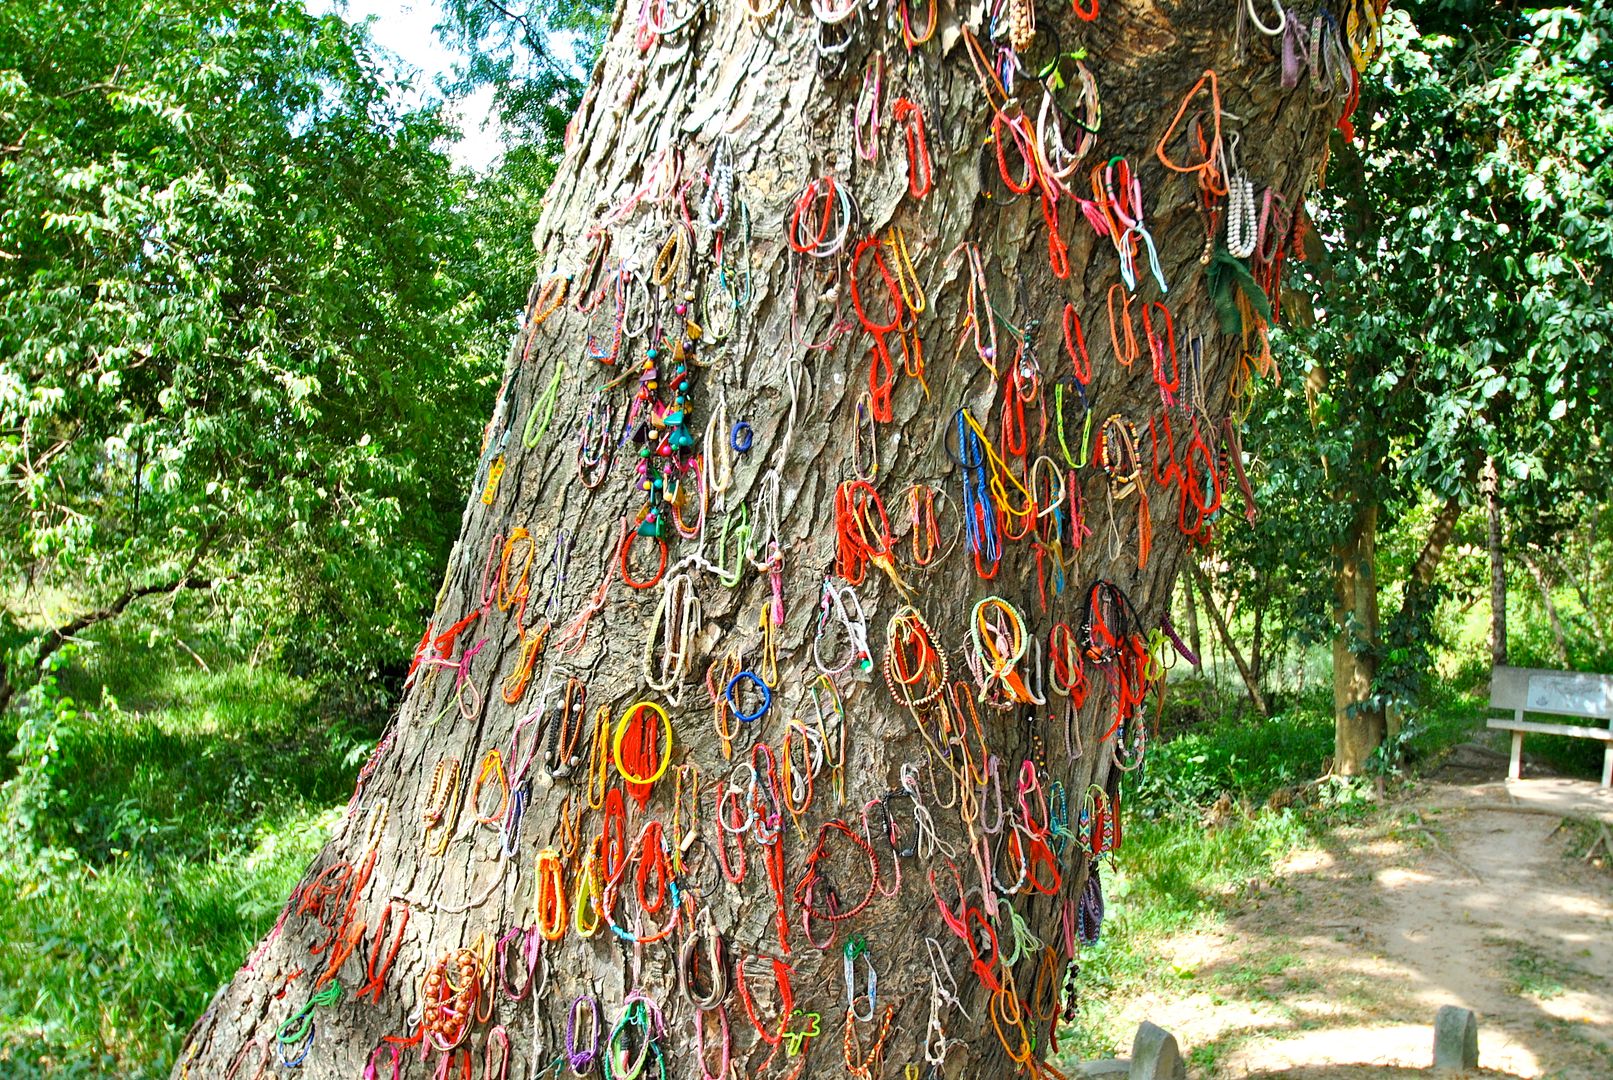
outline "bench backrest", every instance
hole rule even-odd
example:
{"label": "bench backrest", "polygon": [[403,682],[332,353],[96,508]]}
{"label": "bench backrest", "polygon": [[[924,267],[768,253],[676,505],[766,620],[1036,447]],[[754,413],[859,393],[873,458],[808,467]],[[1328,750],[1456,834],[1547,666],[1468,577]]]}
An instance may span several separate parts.
{"label": "bench backrest", "polygon": [[1513,711],[1608,719],[1613,717],[1613,676],[1586,673],[1498,666],[1492,672],[1490,702],[1492,708]]}

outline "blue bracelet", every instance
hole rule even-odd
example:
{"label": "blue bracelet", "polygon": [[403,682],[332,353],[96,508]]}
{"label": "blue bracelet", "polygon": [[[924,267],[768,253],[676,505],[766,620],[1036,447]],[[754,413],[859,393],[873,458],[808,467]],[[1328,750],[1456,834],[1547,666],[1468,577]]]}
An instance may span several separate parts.
{"label": "blue bracelet", "polygon": [[[725,698],[736,719],[743,723],[751,723],[759,719],[768,712],[771,704],[771,692],[765,681],[748,669],[738,673],[729,680],[725,690]],[[762,699],[761,706],[753,713],[747,714],[740,709],[737,701],[736,688],[742,679],[748,680],[761,691]]]}
{"label": "blue bracelet", "polygon": [[753,445],[754,435],[751,425],[746,421],[742,420],[733,426],[730,439],[732,449],[739,454],[743,454],[749,451]]}

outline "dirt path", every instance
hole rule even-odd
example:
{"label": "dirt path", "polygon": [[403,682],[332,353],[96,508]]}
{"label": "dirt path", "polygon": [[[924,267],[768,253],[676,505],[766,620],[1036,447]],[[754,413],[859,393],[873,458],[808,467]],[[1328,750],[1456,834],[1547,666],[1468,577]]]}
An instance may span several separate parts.
{"label": "dirt path", "polygon": [[1282,1077],[1297,1080],[1375,1080],[1414,1075],[1431,1061],[1433,1012],[1442,1004],[1461,1004],[1479,1013],[1481,1076],[1565,1080],[1613,1080],[1613,874],[1569,855],[1578,838],[1561,828],[1553,809],[1613,822],[1613,796],[1586,784],[1542,779],[1511,786],[1428,784],[1384,808],[1367,824],[1332,831],[1321,846],[1288,859],[1271,881],[1250,882],[1225,931],[1175,938],[1164,960],[1181,976],[1182,992],[1153,995],[1128,1008],[1128,1019],[1149,1018],[1178,1034],[1200,1078]]}

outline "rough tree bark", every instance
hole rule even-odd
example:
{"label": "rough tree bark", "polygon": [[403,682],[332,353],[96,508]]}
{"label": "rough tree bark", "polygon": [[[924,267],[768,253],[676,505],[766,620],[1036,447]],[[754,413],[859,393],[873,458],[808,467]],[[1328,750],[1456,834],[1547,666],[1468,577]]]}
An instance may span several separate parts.
{"label": "rough tree bark", "polygon": [[1377,673],[1379,609],[1375,564],[1377,505],[1368,501],[1360,506],[1348,532],[1336,550],[1333,670],[1335,717],[1335,752],[1333,769],[1338,775],[1353,776],[1364,772],[1372,753],[1383,743],[1386,731],[1385,711],[1372,703],[1372,685]]}
{"label": "rough tree bark", "polygon": [[[1110,348],[1105,300],[1118,276],[1115,249],[1061,204],[1071,276],[1053,276],[1040,201],[1009,195],[994,174],[983,197],[980,147],[991,121],[959,27],[985,24],[981,10],[943,11],[936,39],[907,55],[898,25],[881,6],[829,30],[793,6],[759,19],[740,5],[706,7],[644,48],[637,5],[619,9],[534,236],[545,283],[572,274],[572,299],[518,339],[429,633],[465,625],[417,675],[341,822],[277,925],[193,1028],[174,1074],[248,1077],[287,1019],[305,1012],[315,1023],[301,1070],[309,1077],[357,1077],[384,1036],[410,1034],[428,969],[450,953],[537,923],[540,849],[561,848],[568,902],[583,871],[602,814],[587,810],[589,731],[571,777],[549,778],[542,752],[508,858],[503,854],[491,781],[428,831],[434,772],[452,758],[468,786],[495,748],[518,770],[517,720],[535,710],[552,735],[566,678],[586,684],[587,715],[605,705],[616,722],[639,699],[668,706],[676,760],[702,769],[693,815],[669,771],[643,811],[627,800],[629,842],[652,820],[664,823],[667,859],[684,856],[680,921],[705,911],[738,958],[761,1025],[778,1037],[774,959],[788,963],[795,1007],[776,1054],[747,1017],[737,969],[724,1004],[737,1074],[842,1073],[848,1027],[861,1057],[876,1043],[878,1023],[847,1022],[843,945],[857,934],[877,975],[877,1017],[896,1009],[882,1053],[884,1075],[924,1064],[934,979],[927,937],[939,944],[946,1076],[1005,1077],[1010,1047],[1023,1050],[1010,1002],[987,991],[939,911],[928,876],[955,910],[957,886],[936,851],[897,856],[875,831],[881,893],[822,952],[807,942],[794,892],[824,822],[843,817],[860,837],[863,803],[899,789],[904,764],[919,764],[919,792],[980,906],[987,889],[967,854],[972,835],[949,802],[948,770],[928,761],[924,735],[878,677],[888,621],[907,600],[887,574],[871,571],[860,589],[877,674],[838,680],[845,707],[844,806],[827,767],[799,824],[781,819],[789,952],[782,951],[764,846],[744,835],[750,869],[739,886],[715,872],[711,851],[737,843],[714,819],[730,772],[701,679],[731,651],[762,671],[760,618],[783,597],[771,712],[739,733],[734,762],[809,727],[820,595],[836,561],[836,485],[869,470],[856,428],[872,339],[851,317],[842,272],[854,243],[900,225],[930,302],[917,327],[929,352],[928,395],[913,377],[898,380],[891,421],[877,425],[878,487],[902,533],[907,486],[930,483],[950,493],[953,531],[962,487],[947,444],[959,403],[997,432],[1004,388],[960,342],[970,275],[958,245],[977,242],[1007,349],[1015,326],[1028,328],[1047,383],[1026,411],[1035,453],[1059,454],[1037,415],[1070,367],[1060,328],[1066,299],[1082,316],[1095,374],[1088,392],[1097,421],[1117,412],[1145,429],[1162,404],[1147,358],[1123,368]],[[691,179],[730,135],[739,197],[749,209],[750,244],[736,222],[725,230],[728,271],[749,290],[738,323],[722,344],[696,342],[689,430],[699,433],[720,404],[754,430],[754,447],[736,458],[724,519],[713,505],[702,542],[670,538],[670,563],[691,576],[699,616],[675,693],[652,688],[641,659],[663,590],[626,588],[616,567],[623,519],[641,505],[630,442],[597,490],[576,481],[578,428],[600,383],[622,372],[628,381],[596,398],[626,408],[644,352],[630,340],[616,369],[601,368],[584,349],[591,328],[608,349],[610,314],[579,315],[596,225],[610,219],[610,256],[649,272],[680,215],[655,169],[674,148]],[[1220,72],[1219,97],[1248,175],[1296,209],[1317,172],[1339,103],[1317,108],[1309,85],[1283,90],[1273,40],[1254,35],[1245,61],[1235,58],[1235,7],[1219,0],[1118,0],[1087,24],[1060,5],[1037,12],[1039,42],[1085,47],[1104,102],[1100,140],[1081,171],[1123,153],[1137,166],[1179,339],[1203,332],[1199,412],[1218,424],[1243,361],[1239,338],[1220,331],[1200,258],[1206,235],[1193,179],[1165,171],[1153,154],[1178,105],[1205,69]],[[1037,558],[1028,542],[1008,544],[996,579],[982,582],[962,542],[936,570],[898,569],[960,679],[974,602],[996,593],[1025,615],[1031,635],[1044,644],[1055,621],[1079,626],[1088,582],[1113,579],[1130,595],[1141,631],[1159,624],[1186,546],[1176,497],[1149,483],[1153,550],[1139,571],[1132,498],[1117,505],[1112,546],[1104,474],[1090,464],[1077,473],[1094,534],[1068,565],[1069,587],[1040,609]],[[662,1006],[668,1032],[655,1043],[668,1077],[698,1077],[695,1011],[678,991],[671,941],[630,947],[608,928],[588,940],[571,930],[543,947],[536,992],[517,1004],[486,975],[480,1007],[491,1014],[469,1032],[478,1076],[496,1024],[513,1043],[511,1076],[529,1077],[558,1063],[574,999],[595,994],[608,1027],[636,989]],[[1082,792],[1111,783],[1113,698],[1101,670],[1090,666],[1085,707],[983,713],[984,731],[1015,827],[1027,824],[1014,799],[1023,763],[1068,793],[1071,831]],[[1062,846],[1056,896],[1022,889],[988,913],[1007,956],[1017,919],[1049,947],[988,970],[1040,1006],[1057,985],[1090,858],[1073,842]],[[781,234],[802,187],[830,172],[854,194],[860,218],[833,275],[798,269]],[[529,626],[554,622],[528,691],[507,704],[499,688],[521,662],[520,606],[501,607],[498,555],[515,528],[531,530]],[[912,199],[901,131],[887,112],[897,93],[919,102],[928,120],[935,190]],[[884,53],[885,134],[877,162],[859,160],[848,123],[874,54]],[[832,834],[828,866],[847,905],[862,897],[870,869],[843,834]],[[402,945],[372,1000],[355,1000],[378,937],[389,942],[406,910]],[[628,873],[613,915],[647,936],[667,918],[644,913]],[[718,286],[705,236],[693,261],[698,313]],[[727,551],[730,587],[686,558]],[[636,541],[628,565],[640,577],[655,569],[654,540]],[[816,62],[815,41],[850,34],[838,63]],[[1132,317],[1160,294],[1143,262]],[[597,613],[583,642],[562,631],[597,601]],[[449,1067],[405,1048],[405,1073]],[[312,992],[324,972],[347,991],[335,1003]],[[1038,1058],[1049,1050],[1045,1020],[1027,1020]],[[906,844],[915,827],[909,804],[891,802]],[[1012,876],[1013,845],[993,842],[1001,876]],[[1176,453],[1185,461],[1193,424],[1176,424]],[[347,959],[319,946],[333,938],[357,944]],[[733,574],[732,550],[747,545],[755,561]],[[736,508],[747,507],[752,538],[740,540]],[[866,259],[862,289],[885,295]],[[703,181],[686,195],[693,215]]]}

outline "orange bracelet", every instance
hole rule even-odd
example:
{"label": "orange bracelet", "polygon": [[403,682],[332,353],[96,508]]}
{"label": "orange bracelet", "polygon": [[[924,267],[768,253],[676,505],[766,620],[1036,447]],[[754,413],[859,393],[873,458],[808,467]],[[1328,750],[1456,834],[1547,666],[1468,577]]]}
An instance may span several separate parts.
{"label": "orange bracelet", "polygon": [[[893,111],[896,122],[903,125],[908,159],[908,181],[909,193],[916,199],[923,199],[933,188],[932,165],[928,149],[923,112],[919,105],[903,96],[894,102]],[[931,0],[931,11],[929,33],[933,33],[936,17],[936,0]],[[904,29],[906,24],[904,8]]]}
{"label": "orange bracelet", "polygon": [[[1220,175],[1221,134],[1220,119],[1222,112],[1217,75],[1213,69],[1207,69],[1183,99],[1169,126],[1156,147],[1156,157],[1168,170],[1181,174],[1201,174],[1203,182],[1209,190],[1218,195],[1226,194],[1225,185],[1215,183]],[[1210,92],[1214,131],[1206,158],[1196,165],[1180,165],[1170,159],[1166,148],[1176,134],[1189,106],[1208,82]]]}
{"label": "orange bracelet", "polygon": [[560,852],[552,847],[539,850],[536,860],[535,873],[537,880],[537,914],[539,930],[546,941],[558,941],[564,936],[568,917],[563,875],[563,867]]}
{"label": "orange bracelet", "polygon": [[[1116,360],[1124,367],[1129,367],[1138,357],[1139,349],[1130,308],[1131,298],[1122,284],[1117,282],[1110,287],[1107,296],[1107,305],[1112,343]],[[1123,319],[1125,327],[1125,342],[1123,347],[1121,342],[1116,323],[1114,300],[1116,290],[1119,290],[1123,299]]]}

